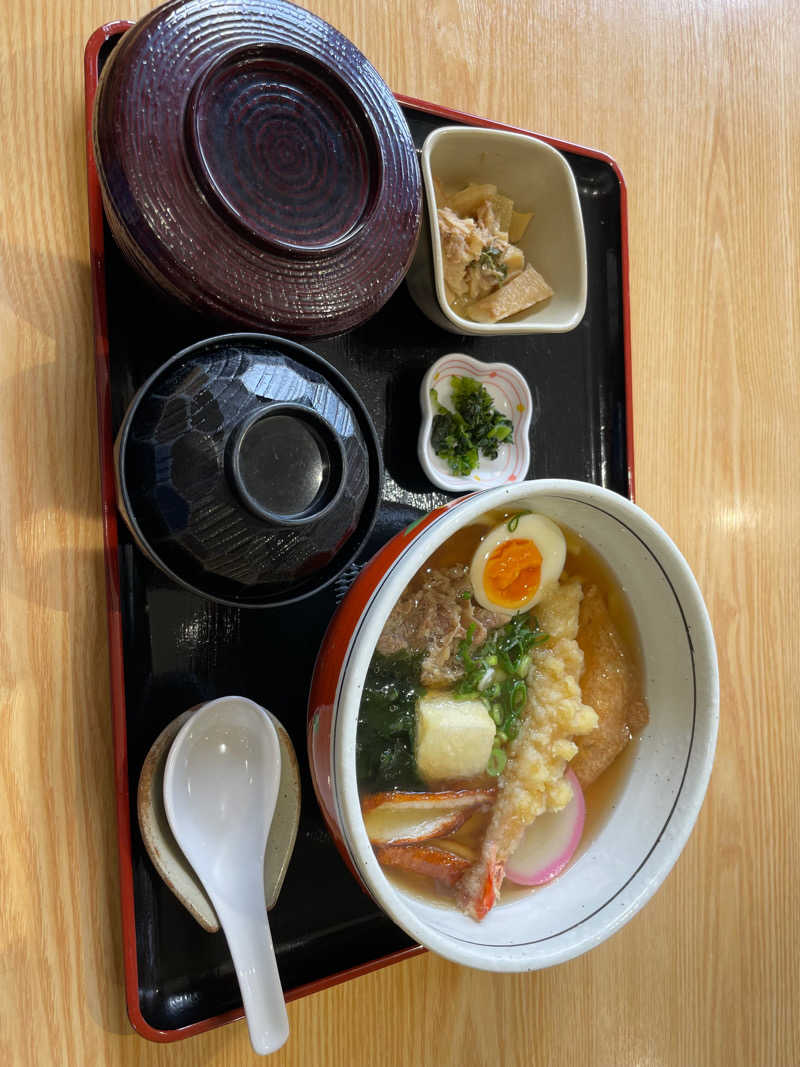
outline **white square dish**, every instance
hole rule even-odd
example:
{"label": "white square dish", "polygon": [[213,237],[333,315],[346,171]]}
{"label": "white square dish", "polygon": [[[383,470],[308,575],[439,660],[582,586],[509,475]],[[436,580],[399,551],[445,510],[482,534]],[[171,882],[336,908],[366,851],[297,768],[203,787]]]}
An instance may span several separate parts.
{"label": "white square dish", "polygon": [[[584,228],[576,182],[567,161],[558,150],[536,137],[501,130],[448,126],[437,129],[427,136],[421,151],[421,165],[427,205],[425,224],[407,280],[412,299],[431,320],[450,332],[473,335],[500,335],[568,332],[577,326],[585,313],[587,293],[587,266]],[[479,323],[461,316],[448,303],[445,290],[442,249],[438,225],[434,178],[446,186],[465,185],[470,182],[491,183],[514,201],[516,211],[533,212],[533,217],[518,245],[534,268],[540,272],[555,292],[551,298],[496,323]]]}

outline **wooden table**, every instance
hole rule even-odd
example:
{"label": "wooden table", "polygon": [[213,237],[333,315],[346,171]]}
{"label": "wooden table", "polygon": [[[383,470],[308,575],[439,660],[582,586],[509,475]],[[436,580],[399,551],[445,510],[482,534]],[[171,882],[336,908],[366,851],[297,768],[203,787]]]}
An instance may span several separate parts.
{"label": "wooden table", "polygon": [[[696,830],[674,872],[647,908],[613,939],[583,958],[541,974],[491,977],[425,955],[290,1005],[291,1042],[273,1061],[300,1066],[546,1064],[670,1067],[800,1064],[800,929],[794,885],[800,863],[800,704],[796,695],[800,412],[800,17],[794,0],[513,0],[483,4],[468,0],[314,0],[314,9],[352,38],[398,91],[604,149],[619,160],[629,187],[635,434],[638,501],[668,529],[688,557],[708,600],[720,654],[722,714],[715,772]],[[92,28],[114,17],[142,15],[152,1],[3,0],[0,28],[0,235],[0,434],[0,563],[0,1063],[7,1065],[237,1065],[254,1062],[243,1022],[175,1046],[153,1046],[131,1032],[124,1008],[90,305],[82,104],[82,48]]]}

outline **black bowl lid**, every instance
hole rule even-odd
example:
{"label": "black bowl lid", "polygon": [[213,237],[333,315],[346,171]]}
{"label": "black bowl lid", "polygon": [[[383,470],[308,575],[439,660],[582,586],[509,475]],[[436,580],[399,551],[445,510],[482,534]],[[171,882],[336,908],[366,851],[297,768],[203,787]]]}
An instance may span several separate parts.
{"label": "black bowl lid", "polygon": [[218,600],[239,605],[271,605],[298,599],[326,585],[352,560],[371,529],[379,499],[381,476],[379,448],[369,416],[352,388],[336,370],[310,350],[278,338],[255,334],[232,334],[203,341],[174,356],[145,383],[127,412],[119,437],[119,481],[124,511],[141,546],[163,569],[183,585]]}

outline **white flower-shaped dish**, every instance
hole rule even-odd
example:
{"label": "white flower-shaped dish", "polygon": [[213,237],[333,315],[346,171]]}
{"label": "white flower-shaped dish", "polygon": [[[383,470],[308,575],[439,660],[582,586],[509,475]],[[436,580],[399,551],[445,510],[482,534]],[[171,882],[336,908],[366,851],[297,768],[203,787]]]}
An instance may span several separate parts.
{"label": "white flower-shaped dish", "polygon": [[[533,398],[525,379],[513,366],[503,363],[483,363],[461,353],[449,353],[434,363],[423,379],[420,396],[422,420],[418,442],[418,457],[427,477],[437,486],[449,492],[461,492],[488,488],[523,480],[527,477],[530,460],[529,431]],[[436,455],[431,444],[432,421],[435,413],[430,391],[435,388],[440,403],[452,410],[452,380],[453,376],[470,376],[485,387],[498,411],[511,419],[513,428],[513,444],[500,444],[496,460],[480,456],[479,466],[468,476],[456,476],[451,473],[447,462]]]}

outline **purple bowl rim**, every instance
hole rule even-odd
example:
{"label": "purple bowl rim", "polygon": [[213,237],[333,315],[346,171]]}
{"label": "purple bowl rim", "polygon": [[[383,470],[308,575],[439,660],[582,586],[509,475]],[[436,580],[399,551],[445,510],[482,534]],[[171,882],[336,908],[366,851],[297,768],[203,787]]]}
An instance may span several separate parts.
{"label": "purple bowl rim", "polygon": [[[320,310],[311,317],[299,319],[285,306],[273,307],[271,318],[259,312],[257,306],[233,303],[229,290],[212,286],[194,287],[180,259],[173,256],[154,232],[143,238],[135,236],[145,219],[130,220],[118,208],[119,199],[106,178],[101,142],[99,117],[103,98],[103,85],[116,67],[120,52],[116,46],[101,70],[93,108],[92,135],[97,172],[107,220],[114,237],[141,276],[172,300],[217,319],[223,329],[227,323],[244,331],[288,334],[302,344],[338,336],[362,325],[376,315],[399,288],[411,267],[421,234],[424,208],[424,193],[418,152],[402,109],[403,103],[392,91],[376,68],[352,40],[321,16],[288,0],[282,0],[281,5],[321,24],[345,44],[368,72],[370,85],[383,101],[384,128],[376,143],[385,180],[384,146],[388,139],[404,146],[400,154],[407,157],[409,170],[398,189],[407,205],[408,224],[401,227],[410,237],[403,256],[397,255],[395,276],[378,292],[355,309],[345,302],[333,315]],[[124,43],[132,47],[161,17],[191,0],[168,0],[129,25],[124,35]],[[229,49],[269,43],[290,48],[284,41],[252,37],[249,41],[241,40]],[[293,252],[289,259],[314,261],[318,252],[312,248],[307,256]],[[299,290],[308,282],[298,278],[296,284]],[[324,65],[325,59],[315,54],[315,60]],[[320,258],[320,269],[325,265],[324,253]],[[350,85],[350,91],[357,95],[355,87]]]}
{"label": "purple bowl rim", "polygon": [[[274,255],[297,256],[313,259],[338,251],[350,243],[371,219],[375,211],[385,179],[380,134],[369,111],[335,67],[326,65],[317,57],[292,44],[275,41],[254,41],[234,45],[219,54],[200,72],[185,99],[184,125],[187,162],[204,192],[220,205],[227,219],[255,244],[267,247]],[[297,66],[311,69],[312,76],[336,83],[337,99],[352,118],[364,144],[373,181],[368,182],[364,208],[357,222],[338,238],[318,245],[301,244],[268,235],[253,225],[230,201],[214,177],[212,169],[205,157],[199,125],[201,114],[197,106],[209,84],[219,71],[246,58],[266,58],[270,54],[280,53],[295,57]],[[368,145],[363,133],[367,127],[372,143]]]}

